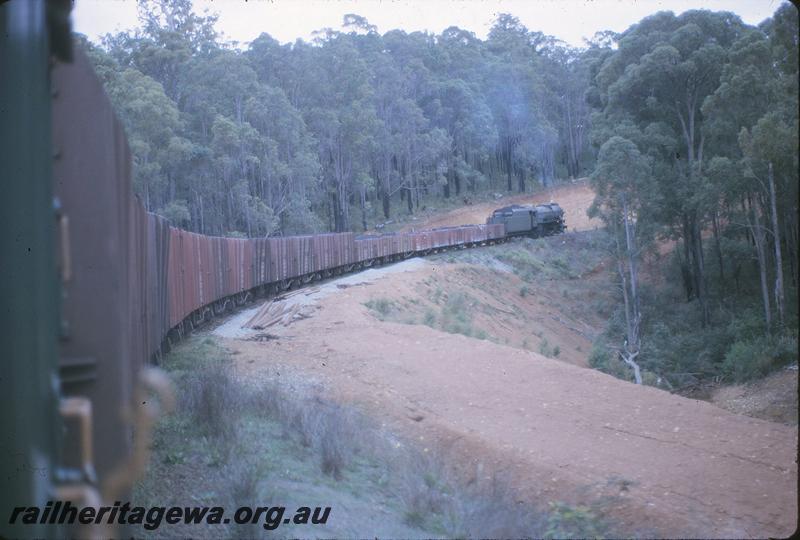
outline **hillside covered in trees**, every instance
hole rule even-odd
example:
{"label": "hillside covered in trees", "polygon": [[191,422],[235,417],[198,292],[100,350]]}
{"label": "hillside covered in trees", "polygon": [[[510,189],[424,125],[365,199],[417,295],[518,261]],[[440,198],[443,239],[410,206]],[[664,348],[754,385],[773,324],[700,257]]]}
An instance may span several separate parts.
{"label": "hillside covered in trees", "polygon": [[[734,13],[699,10],[651,15],[622,33],[601,32],[579,49],[525,27],[511,14],[499,14],[485,40],[454,26],[438,34],[392,30],[381,35],[362,16],[346,15],[342,32],[322,28],[313,40],[282,45],[265,33],[244,47],[226,41],[215,31],[215,16],[194,14],[190,1],[141,0],[139,30],[106,36],[96,45],[79,36],[127,130],[134,159],[135,188],[148,210],[167,216],[173,224],[205,234],[244,236],[284,235],[330,231],[366,231],[379,223],[449,199],[457,201],[487,192],[524,192],[565,179],[590,176],[597,196],[592,212],[607,223],[620,287],[620,309],[610,322],[608,341],[591,355],[594,366],[621,376],[660,378],[677,386],[709,378],[723,370],[733,379],[746,380],[796,356],[798,257],[798,12],[787,2],[756,28],[745,24]],[[669,258],[661,267],[676,290],[648,288],[640,274],[644,256],[661,252]]]}
{"label": "hillside covered in trees", "polygon": [[[795,7],[785,3],[757,29],[745,25],[733,14],[691,10],[677,17],[670,13],[656,13],[615,38],[616,47],[592,65],[590,87],[586,97],[593,109],[591,139],[598,153],[592,177],[597,197],[591,211],[604,219],[614,242],[623,307],[611,335],[625,335],[617,354],[640,379],[638,356],[656,375],[667,374],[679,385],[723,374],[736,381],[763,375],[777,364],[796,361],[798,254],[798,13]],[[679,281],[686,303],[668,294],[669,287],[650,288],[642,301],[640,266],[644,253],[658,253],[669,239],[677,243],[662,271],[669,281]],[[595,363],[607,369],[616,355],[597,353]]]}
{"label": "hillside covered in trees", "polygon": [[437,35],[392,30],[381,36],[365,19],[353,14],[344,20],[345,33],[322,29],[313,41],[282,45],[264,33],[243,50],[222,42],[214,29],[215,17],[194,15],[189,1],[157,2],[151,0],[140,4],[141,31],[106,36],[101,46],[87,44],[94,64],[127,129],[135,161],[135,187],[148,209],[165,215],[180,226],[208,234],[240,233],[251,236],[365,229],[372,220],[390,219],[396,212],[412,212],[428,197],[464,197],[465,192],[530,190],[533,183],[583,175],[592,167],[593,152],[588,143],[590,109],[584,97],[589,84],[589,68],[604,49],[599,44],[582,52],[523,26],[512,15],[500,15],[485,42],[454,26]]}

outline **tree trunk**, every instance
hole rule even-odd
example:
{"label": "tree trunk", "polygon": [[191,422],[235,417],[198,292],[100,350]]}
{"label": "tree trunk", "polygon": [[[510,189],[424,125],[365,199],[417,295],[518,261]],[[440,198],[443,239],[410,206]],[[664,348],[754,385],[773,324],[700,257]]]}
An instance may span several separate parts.
{"label": "tree trunk", "polygon": [[513,185],[512,178],[513,173],[512,168],[512,155],[511,142],[509,138],[506,138],[505,145],[505,158],[506,162],[507,182],[507,189],[510,193],[513,189]]}
{"label": "tree trunk", "polygon": [[716,255],[717,255],[720,277],[721,287],[724,292],[725,289],[725,278],[723,258],[721,247],[719,229],[717,212],[715,211],[712,217],[712,221]]}
{"label": "tree trunk", "polygon": [[384,176],[383,180],[384,184],[382,202],[384,215],[386,220],[390,219],[391,209],[391,188],[392,190],[391,181],[392,161],[387,155],[384,160]]}
{"label": "tree trunk", "polygon": [[[702,164],[704,139],[701,133],[699,146],[696,150],[696,94],[687,94],[685,103],[687,115],[684,119],[679,103],[675,102],[675,110],[681,125],[687,152],[687,178],[690,189],[695,190],[695,164]],[[690,234],[692,261],[692,272],[694,276],[694,283],[701,309],[703,326],[707,326],[710,321],[710,313],[708,303],[706,282],[704,268],[702,246],[702,238],[696,210],[691,210],[689,215],[688,232],[684,226],[684,231]]]}
{"label": "tree trunk", "polygon": [[[626,339],[620,355],[624,362],[633,369],[636,384],[642,384],[641,372],[638,363],[634,360],[638,357],[640,350],[640,330],[641,316],[640,303],[638,295],[638,250],[635,235],[635,224],[631,221],[625,196],[623,194],[623,222],[625,238],[625,253],[621,253],[621,247],[617,239],[618,263],[618,270],[622,283],[623,296],[626,320]],[[623,260],[627,261],[627,276],[625,266]]]}
{"label": "tree trunk", "polygon": [[338,214],[336,208],[336,197],[335,193],[331,191],[328,205],[329,209],[329,225],[328,227],[331,232],[334,232],[338,230]]}
{"label": "tree trunk", "polygon": [[390,217],[391,204],[390,201],[390,195],[385,189],[382,198],[382,204],[384,216],[387,221]]}
{"label": "tree trunk", "polygon": [[348,230],[349,226],[347,207],[348,203],[346,193],[346,189],[344,181],[341,179],[337,187],[338,189],[337,198],[339,219],[339,223],[337,227],[337,232],[344,232]]}
{"label": "tree trunk", "polygon": [[753,239],[756,249],[757,258],[759,267],[760,280],[764,310],[765,323],[768,333],[771,328],[771,311],[769,290],[767,282],[767,264],[764,246],[764,240],[763,231],[760,222],[757,205],[754,204],[750,207],[753,215],[753,222],[750,227],[752,232]]}
{"label": "tree trunk", "polygon": [[365,232],[368,228],[367,224],[366,209],[366,187],[362,185],[360,192],[360,200],[362,220],[362,227]]}
{"label": "tree trunk", "polygon": [[790,270],[790,276],[792,280],[792,286],[797,287],[797,273],[798,269],[797,264],[797,246],[796,225],[796,220],[797,208],[795,207],[789,212],[784,212],[784,216],[783,220],[784,226],[784,232],[783,237],[786,244],[788,254],[787,259]]}
{"label": "tree trunk", "polygon": [[248,238],[252,238],[251,218],[249,204],[248,205],[246,201],[244,204],[245,210],[246,225],[247,229],[247,234]]}
{"label": "tree trunk", "polygon": [[698,298],[700,302],[702,314],[702,324],[704,328],[710,324],[710,314],[707,289],[706,277],[705,273],[703,248],[701,230],[696,218],[691,220],[694,237],[693,245],[694,249],[693,257],[696,275],[696,284],[698,292]]}
{"label": "tree trunk", "polygon": [[637,254],[638,248],[636,244],[635,233],[635,226],[631,221],[628,213],[627,202],[623,204],[627,254],[629,267],[631,291],[631,295],[637,338],[637,350],[638,348],[638,321],[640,317],[638,290],[638,271]]}
{"label": "tree trunk", "polygon": [[199,231],[201,234],[205,234],[204,221],[204,215],[203,200],[198,191],[194,190],[195,195],[197,200],[197,204],[199,221]]}
{"label": "tree trunk", "polygon": [[780,233],[777,211],[776,197],[772,163],[770,162],[768,166],[768,178],[770,194],[772,221],[775,255],[775,264],[776,270],[774,295],[775,294],[776,309],[779,327],[783,327],[784,321],[784,294],[782,260]]}
{"label": "tree trunk", "polygon": [[568,140],[567,151],[567,168],[570,179],[574,179],[576,175],[576,171],[577,167],[575,135],[573,129],[573,122],[570,104],[570,96],[565,96],[564,98],[566,115],[565,116],[565,120],[567,131]]}
{"label": "tree trunk", "polygon": [[689,266],[691,258],[690,249],[690,238],[688,222],[688,216],[684,213],[682,216],[683,242],[683,247],[684,255],[681,259],[680,262],[684,287],[687,297],[687,302],[690,302],[694,296],[694,289],[692,283],[693,278]]}

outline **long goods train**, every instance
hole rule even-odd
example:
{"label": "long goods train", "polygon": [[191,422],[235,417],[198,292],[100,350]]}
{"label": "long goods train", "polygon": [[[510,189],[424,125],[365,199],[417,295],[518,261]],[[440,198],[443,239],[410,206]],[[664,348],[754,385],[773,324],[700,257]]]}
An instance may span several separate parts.
{"label": "long goods train", "polygon": [[165,219],[145,211],[131,189],[131,157],[122,127],[84,54],[71,48],[68,18],[70,2],[14,0],[0,7],[0,22],[7,31],[0,35],[0,58],[3,62],[2,102],[19,104],[2,110],[2,175],[6,192],[1,204],[5,240],[3,250],[6,314],[14,314],[4,325],[9,357],[0,389],[7,403],[0,414],[5,441],[2,477],[7,483],[0,495],[0,536],[64,536],[64,531],[52,527],[8,525],[10,507],[45,505],[48,500],[69,499],[91,506],[123,499],[140,469],[147,444],[145,433],[132,434],[152,424],[152,406],[143,389],[159,390],[160,380],[145,368],[160,352],[165,341],[230,307],[315,280],[411,256],[498,242],[516,234],[536,236],[563,231],[563,211],[555,204],[533,207],[515,206],[499,209],[484,224],[371,236],[337,233],[275,238],[242,239],[205,236],[171,227]]}

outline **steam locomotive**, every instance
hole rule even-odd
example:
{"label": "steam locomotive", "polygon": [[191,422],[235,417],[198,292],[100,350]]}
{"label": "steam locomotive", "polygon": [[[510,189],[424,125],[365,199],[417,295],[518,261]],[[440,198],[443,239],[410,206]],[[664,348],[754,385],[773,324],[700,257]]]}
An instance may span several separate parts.
{"label": "steam locomotive", "polygon": [[511,205],[495,210],[487,220],[486,224],[504,224],[506,236],[524,236],[537,237],[560,233],[565,230],[564,211],[557,203],[552,202],[547,204],[533,205]]}

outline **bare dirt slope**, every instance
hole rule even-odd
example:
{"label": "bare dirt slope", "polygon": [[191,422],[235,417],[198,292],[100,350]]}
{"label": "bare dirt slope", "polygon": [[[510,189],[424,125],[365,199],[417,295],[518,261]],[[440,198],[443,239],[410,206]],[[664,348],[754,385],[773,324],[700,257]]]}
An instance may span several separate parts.
{"label": "bare dirt slope", "polygon": [[727,410],[755,417],[796,426],[798,422],[798,379],[797,364],[788,368],[772,374],[763,379],[744,384],[721,387],[715,390],[711,397],[711,402]]}
{"label": "bare dirt slope", "polygon": [[632,530],[651,527],[661,535],[728,537],[786,536],[795,529],[797,512],[796,428],[735,414],[706,403],[676,396],[653,388],[636,386],[597,372],[516,348],[414,325],[378,321],[363,304],[407,281],[416,283],[425,269],[413,269],[360,285],[352,285],[320,300],[312,317],[269,329],[275,338],[267,341],[228,340],[228,346],[238,352],[237,365],[249,377],[273,377],[289,373],[320,382],[341,398],[359,404],[424,444],[449,447],[457,458],[475,470],[509,472],[525,493],[535,500],[580,502],[593,497],[613,497],[613,514]]}
{"label": "bare dirt slope", "polygon": [[486,219],[495,209],[512,204],[533,204],[546,203],[551,201],[559,203],[565,211],[565,219],[568,229],[577,231],[591,229],[601,226],[600,220],[590,219],[586,214],[586,209],[591,205],[594,195],[585,178],[572,182],[568,182],[534,194],[525,194],[501,198],[493,202],[483,203],[466,206],[434,217],[421,220],[405,226],[402,230],[435,228],[460,225],[485,223]]}

